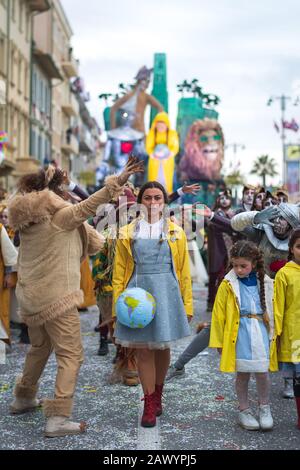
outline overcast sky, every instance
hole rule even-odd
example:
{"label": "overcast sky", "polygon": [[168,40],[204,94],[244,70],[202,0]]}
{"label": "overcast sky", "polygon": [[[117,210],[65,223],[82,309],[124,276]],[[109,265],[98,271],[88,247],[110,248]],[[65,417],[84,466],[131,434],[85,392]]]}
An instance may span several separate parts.
{"label": "overcast sky", "polygon": [[[89,107],[102,126],[103,105],[97,97],[102,92],[116,92],[119,82],[131,83],[138,69],[143,65],[152,66],[154,52],[165,52],[167,56],[169,103],[169,112],[172,124],[176,124],[177,102],[180,97],[175,85],[185,79],[198,78],[204,92],[216,93],[222,100],[217,109],[227,144],[240,143],[247,148],[238,154],[244,175],[250,171],[253,160],[259,155],[267,153],[278,161],[278,170],[281,174],[281,141],[273,126],[274,120],[280,123],[280,104],[275,101],[271,107],[265,106],[271,95],[279,96],[283,93],[294,98],[300,90],[300,0],[294,0],[139,0],[61,0],[74,33],[72,40],[75,57],[80,60],[80,71],[91,97]],[[292,107],[293,100],[288,103],[286,117],[290,120],[294,117],[300,125],[300,106]],[[287,131],[287,142],[300,143],[300,132]],[[226,151],[226,164],[234,157],[231,146]],[[250,177],[253,183],[258,178]]]}

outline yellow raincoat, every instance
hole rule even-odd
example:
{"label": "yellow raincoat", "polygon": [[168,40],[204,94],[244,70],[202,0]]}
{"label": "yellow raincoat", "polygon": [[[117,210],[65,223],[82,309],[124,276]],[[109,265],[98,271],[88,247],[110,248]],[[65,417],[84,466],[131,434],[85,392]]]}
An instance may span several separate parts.
{"label": "yellow raincoat", "polygon": [[[271,362],[272,370],[278,370],[278,362],[300,362],[300,266],[291,260],[283,268],[279,270],[275,278],[274,295],[274,309],[275,335],[271,349]],[[277,350],[277,342],[280,343]]]}
{"label": "yellow raincoat", "polygon": [[[240,303],[239,282],[233,270],[231,270],[225,277],[219,287],[214,304],[212,315],[212,320],[209,347],[214,348],[222,348],[222,353],[220,363],[220,370],[223,372],[236,372],[236,345],[238,334],[240,318]],[[270,336],[273,337],[273,311],[272,307],[273,287],[273,280],[265,275],[265,286],[266,304],[271,323],[271,331]]]}
{"label": "yellow raincoat", "polygon": [[[190,272],[189,260],[186,237],[184,232],[180,227],[169,220],[168,225],[167,241],[170,247],[175,271],[179,284],[179,286],[187,316],[193,316],[193,309],[192,288]],[[134,230],[137,220],[121,229],[119,238],[116,244],[116,251],[114,260],[113,277],[113,316],[115,316],[115,311],[114,307],[117,300],[120,295],[126,288],[134,271],[134,262],[131,247],[131,241],[133,237]]]}
{"label": "yellow raincoat", "polygon": [[[158,180],[160,165],[162,165],[166,190],[170,195],[173,191],[173,181],[175,164],[174,161],[175,157],[179,150],[179,141],[177,131],[170,129],[170,122],[167,113],[162,112],[157,114],[153,121],[149,132],[146,139],[146,151],[149,156],[148,173],[148,181],[154,181]],[[157,144],[166,144],[170,151],[170,156],[163,160],[161,160],[152,156],[155,148]],[[169,131],[161,133],[156,130],[156,125],[158,121],[163,122],[167,125]]]}

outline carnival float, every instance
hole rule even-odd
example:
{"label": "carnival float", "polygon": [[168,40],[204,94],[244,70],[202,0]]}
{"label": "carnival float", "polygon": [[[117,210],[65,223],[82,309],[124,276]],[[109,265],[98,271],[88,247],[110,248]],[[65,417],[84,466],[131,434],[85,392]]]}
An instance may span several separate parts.
{"label": "carnival float", "polygon": [[[107,137],[103,159],[97,170],[98,184],[101,184],[108,174],[122,172],[130,154],[134,154],[145,162],[145,173],[133,182],[138,187],[145,181],[157,180],[163,184],[169,194],[185,183],[199,183],[202,188],[198,195],[186,194],[182,202],[200,202],[209,203],[210,198],[214,198],[219,189],[224,187],[222,176],[222,167],[224,156],[224,137],[221,125],[218,121],[218,113],[215,108],[221,100],[214,94],[204,93],[197,79],[183,81],[176,87],[181,96],[178,102],[178,110],[175,129],[173,129],[168,114],[168,98],[166,54],[156,53],[153,68],[141,67],[137,73],[132,84],[120,83],[118,93],[100,93],[99,98],[105,101],[104,120]],[[150,115],[149,132],[145,128],[145,113],[148,106],[151,108]],[[151,95],[147,91],[153,74],[153,83]]]}

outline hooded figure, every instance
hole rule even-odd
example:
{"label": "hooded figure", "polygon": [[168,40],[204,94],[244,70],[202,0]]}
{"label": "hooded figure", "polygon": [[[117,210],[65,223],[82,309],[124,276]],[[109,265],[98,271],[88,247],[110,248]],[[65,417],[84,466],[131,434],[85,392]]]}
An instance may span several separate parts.
{"label": "hooded figure", "polygon": [[177,132],[171,129],[169,118],[166,112],[159,112],[154,119],[146,139],[146,151],[149,156],[148,173],[148,181],[158,181],[163,185],[170,195],[173,191],[173,187],[174,169],[175,165],[174,161],[179,149],[179,140]]}

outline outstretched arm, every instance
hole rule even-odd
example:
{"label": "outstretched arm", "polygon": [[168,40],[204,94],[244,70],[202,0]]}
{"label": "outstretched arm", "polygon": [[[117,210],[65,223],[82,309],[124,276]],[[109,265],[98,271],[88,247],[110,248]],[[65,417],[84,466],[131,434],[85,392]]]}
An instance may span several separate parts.
{"label": "outstretched arm", "polygon": [[155,108],[160,112],[164,111],[164,109],[160,102],[155,98],[151,95],[146,95],[148,96],[148,100],[147,100],[150,105]]}
{"label": "outstretched arm", "polygon": [[127,164],[122,173],[118,176],[111,176],[106,179],[105,187],[96,192],[87,199],[76,205],[70,205],[58,211],[54,216],[52,220],[53,224],[66,230],[72,230],[78,227],[90,217],[95,215],[99,206],[107,203],[122,193],[124,184],[126,183],[130,175],[143,171],[143,162],[139,162],[137,158],[129,157]]}

